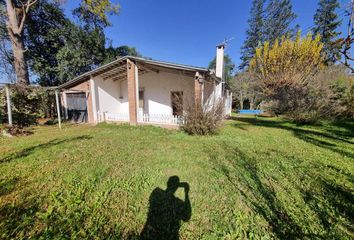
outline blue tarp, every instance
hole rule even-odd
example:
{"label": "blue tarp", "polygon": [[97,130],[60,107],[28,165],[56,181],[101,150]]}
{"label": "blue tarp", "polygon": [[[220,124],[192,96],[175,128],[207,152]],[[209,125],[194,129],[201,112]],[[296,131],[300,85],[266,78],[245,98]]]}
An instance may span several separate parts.
{"label": "blue tarp", "polygon": [[240,109],[239,114],[252,115],[258,115],[263,114],[263,111],[261,110],[241,110]]}

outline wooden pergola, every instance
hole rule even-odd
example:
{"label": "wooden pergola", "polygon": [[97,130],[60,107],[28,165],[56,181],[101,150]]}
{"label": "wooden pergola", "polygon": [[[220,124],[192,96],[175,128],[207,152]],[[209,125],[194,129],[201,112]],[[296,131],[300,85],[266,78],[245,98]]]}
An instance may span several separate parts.
{"label": "wooden pergola", "polygon": [[[125,62],[122,63],[117,66],[113,66],[108,69],[103,70],[93,74],[93,76],[97,76],[99,75],[105,80],[109,79],[115,81],[126,80],[127,78],[127,67]],[[139,74],[143,74],[148,72],[151,71],[157,71],[159,70],[154,70],[142,64],[139,64]]]}

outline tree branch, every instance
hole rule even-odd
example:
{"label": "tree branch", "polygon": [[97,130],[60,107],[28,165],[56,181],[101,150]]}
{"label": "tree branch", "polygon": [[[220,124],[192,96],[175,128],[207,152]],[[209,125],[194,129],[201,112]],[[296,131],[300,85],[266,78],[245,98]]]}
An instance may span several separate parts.
{"label": "tree branch", "polygon": [[349,69],[353,74],[354,72],[354,68],[349,64],[347,60],[344,61],[344,62],[340,60],[341,63],[348,68],[349,68]]}
{"label": "tree branch", "polygon": [[28,0],[28,2],[26,4],[22,5],[23,14],[20,25],[19,26],[18,30],[18,34],[21,34],[23,30],[26,18],[29,11],[31,7],[32,6],[39,0]]}

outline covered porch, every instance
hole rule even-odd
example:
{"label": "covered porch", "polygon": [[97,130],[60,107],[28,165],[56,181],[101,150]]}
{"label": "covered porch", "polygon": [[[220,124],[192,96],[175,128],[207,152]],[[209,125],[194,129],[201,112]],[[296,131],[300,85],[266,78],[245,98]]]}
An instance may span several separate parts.
{"label": "covered porch", "polygon": [[163,63],[151,60],[136,58],[127,58],[122,61],[118,61],[103,69],[96,72],[90,76],[92,100],[92,105],[95,123],[104,122],[126,122],[132,125],[143,124],[172,125],[178,126],[184,122],[183,114],[186,110],[196,104],[204,105],[211,101],[219,84],[208,74],[209,70],[205,69],[167,63]]}

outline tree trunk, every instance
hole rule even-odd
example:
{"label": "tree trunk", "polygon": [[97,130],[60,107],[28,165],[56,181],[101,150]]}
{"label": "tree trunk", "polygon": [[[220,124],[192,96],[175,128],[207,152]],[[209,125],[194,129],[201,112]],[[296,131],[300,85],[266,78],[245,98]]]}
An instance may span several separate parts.
{"label": "tree trunk", "polygon": [[240,100],[239,98],[240,104],[240,110],[243,110],[243,106],[244,102],[242,90],[240,90]]}
{"label": "tree trunk", "polygon": [[12,43],[14,59],[14,66],[17,79],[17,83],[29,85],[29,76],[27,64],[24,54],[25,51],[24,46],[24,42],[23,31],[24,25],[29,8],[31,5],[31,1],[27,1],[27,7],[22,9],[15,6],[13,0],[6,0],[7,13],[8,17],[7,26],[8,32]]}
{"label": "tree trunk", "polygon": [[27,64],[24,54],[24,47],[23,38],[18,37],[14,36],[16,37],[12,40],[13,49],[14,61],[14,66],[17,78],[17,82],[21,84],[25,84],[28,85],[29,83],[29,76]]}
{"label": "tree trunk", "polygon": [[249,99],[250,103],[250,110],[254,110],[254,105],[255,101],[254,96],[254,92],[250,97]]}
{"label": "tree trunk", "polygon": [[250,109],[253,110],[255,109],[256,99],[256,94],[254,90],[253,89],[250,95],[249,102],[250,100]]}

